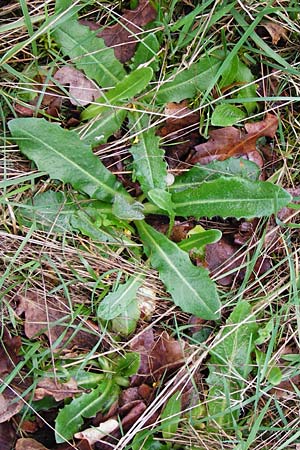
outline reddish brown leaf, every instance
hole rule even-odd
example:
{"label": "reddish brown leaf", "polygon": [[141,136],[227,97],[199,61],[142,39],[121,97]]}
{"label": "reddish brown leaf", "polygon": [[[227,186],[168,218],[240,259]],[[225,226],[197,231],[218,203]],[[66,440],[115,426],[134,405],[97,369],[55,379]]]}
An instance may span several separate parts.
{"label": "reddish brown leaf", "polygon": [[68,88],[70,95],[70,102],[74,105],[85,106],[93,101],[101,95],[101,91],[94,82],[88,79],[83,73],[76,69],[70,66],[65,66],[58,69],[53,78],[59,82],[62,87]]}
{"label": "reddish brown leaf", "polygon": [[11,337],[10,333],[5,328],[0,331],[1,335],[2,335],[0,351],[0,377],[4,377],[11,372],[11,371],[18,362],[19,360],[18,354],[21,347],[21,338],[18,336]]}
{"label": "reddish brown leaf", "polygon": [[[140,35],[143,27],[156,18],[156,11],[149,1],[150,0],[140,0],[137,8],[133,10],[126,10],[115,25],[109,26],[103,29],[97,36],[103,38],[107,47],[113,47],[116,58],[123,63],[131,59],[134,54],[138,41],[136,35]],[[96,30],[100,27],[93,22],[85,20],[81,20],[80,23],[87,26],[92,30]]]}
{"label": "reddish brown leaf", "polygon": [[165,138],[165,142],[168,144],[165,148],[167,158],[170,167],[176,167],[179,161],[184,159],[184,158],[193,147],[199,143],[199,134],[198,130],[199,118],[199,113],[188,108],[188,101],[183,101],[180,103],[168,103],[165,108],[166,122],[157,132],[158,135]]}
{"label": "reddish brown leaf", "polygon": [[25,322],[24,326],[26,335],[29,339],[45,334],[53,344],[56,340],[61,339],[59,346],[65,346],[68,339],[72,336],[70,346],[78,346],[82,348],[92,348],[98,341],[98,335],[85,331],[81,329],[79,320],[74,323],[78,325],[74,333],[74,329],[67,329],[66,326],[57,324],[58,322],[62,323],[64,322],[69,323],[70,309],[67,300],[61,297],[43,296],[37,292],[31,291],[27,291],[25,295],[19,295],[14,298],[18,303],[16,310],[17,315],[25,314]]}
{"label": "reddish brown leaf", "polygon": [[22,400],[17,400],[17,396],[16,395],[11,389],[8,388],[4,390],[4,391],[0,396],[0,423],[3,423],[9,420],[15,415],[20,412],[24,404]]}
{"label": "reddish brown leaf", "polygon": [[259,122],[245,124],[245,132],[235,127],[227,127],[210,131],[210,139],[205,143],[196,146],[195,149],[196,153],[190,159],[189,163],[194,164],[198,162],[205,165],[213,160],[224,160],[233,156],[241,156],[256,151],[256,143],[257,139],[263,136],[274,138],[278,125],[278,121],[277,117],[271,114],[267,114],[265,119]]}
{"label": "reddish brown leaf", "polygon": [[48,450],[46,447],[39,442],[34,439],[28,438],[20,438],[16,443],[16,445],[15,450]]}
{"label": "reddish brown leaf", "polygon": [[165,332],[164,332],[158,336],[155,336],[152,329],[148,329],[139,335],[132,341],[131,346],[132,350],[140,353],[141,357],[141,362],[138,374],[132,377],[131,382],[132,386],[138,386],[143,383],[151,382],[159,380],[164,373],[183,364],[184,355],[183,350],[183,343],[172,338]]}
{"label": "reddish brown leaf", "polygon": [[146,405],[141,400],[139,403],[135,405],[125,417],[121,420],[123,430],[126,431],[138,420],[142,413],[146,410]]}
{"label": "reddish brown leaf", "polygon": [[0,424],[0,449],[3,450],[10,450],[13,448],[13,444],[15,440],[15,432],[13,428],[11,423],[7,422]]}
{"label": "reddish brown leaf", "polygon": [[213,244],[208,244],[206,247],[206,254],[205,259],[210,272],[213,274],[217,274],[218,279],[218,283],[224,286],[231,285],[232,282],[237,273],[235,270],[234,273],[225,275],[226,273],[234,269],[238,269],[242,262],[241,256],[233,257],[237,253],[238,247],[227,242],[223,239]]}
{"label": "reddish brown leaf", "polygon": [[269,34],[272,40],[272,44],[277,45],[280,39],[286,40],[288,39],[287,32],[284,27],[279,24],[275,22],[271,21],[267,20],[269,21],[265,21],[261,22],[259,26],[265,28]]}
{"label": "reddish brown leaf", "polygon": [[78,388],[77,384],[75,380],[71,378],[68,382],[62,383],[54,382],[56,381],[52,379],[46,378],[38,382],[37,387],[34,393],[34,400],[40,400],[47,396],[52,396],[56,401],[60,401],[66,398],[72,397],[77,393],[81,392]]}

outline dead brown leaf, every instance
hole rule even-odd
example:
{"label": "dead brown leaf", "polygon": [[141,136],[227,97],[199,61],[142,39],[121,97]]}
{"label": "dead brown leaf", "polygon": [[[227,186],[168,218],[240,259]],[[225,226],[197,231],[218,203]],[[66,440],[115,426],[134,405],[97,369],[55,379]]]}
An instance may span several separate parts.
{"label": "dead brown leaf", "polygon": [[14,447],[13,446],[15,439],[15,432],[11,423],[7,422],[0,424],[0,449],[3,450],[10,450]]}
{"label": "dead brown leaf", "polygon": [[21,338],[18,336],[13,336],[13,338],[5,327],[0,332],[2,336],[1,342],[0,353],[0,377],[4,377],[9,374],[16,364],[18,363],[19,359],[18,355],[21,347]]}
{"label": "dead brown leaf", "polygon": [[18,399],[18,398],[15,393],[10,389],[8,388],[4,390],[4,391],[0,396],[0,423],[3,423],[9,420],[15,415],[20,412],[24,404],[22,400]]}
{"label": "dead brown leaf", "polygon": [[175,340],[165,332],[159,335],[155,335],[152,329],[148,329],[132,340],[131,349],[133,351],[139,352],[141,356],[141,361],[138,373],[131,378],[131,386],[138,386],[144,383],[150,383],[159,380],[163,374],[182,365],[184,360],[183,343]]}
{"label": "dead brown leaf", "polygon": [[[149,1],[150,0],[140,0],[137,8],[133,10],[125,10],[117,24],[104,28],[97,36],[103,38],[107,47],[113,47],[116,58],[123,63],[131,59],[134,54],[138,41],[137,35],[140,35],[143,29],[141,28],[156,18],[156,11]],[[89,26],[92,31],[100,27],[94,23],[83,19],[80,23]]]}
{"label": "dead brown leaf", "polygon": [[[236,271],[240,266],[242,262],[241,256],[234,257],[237,253],[239,247],[231,244],[225,241],[225,239],[222,239],[216,243],[206,245],[206,251],[205,260],[210,272],[218,275],[218,283],[224,286],[227,286],[232,284],[234,277],[236,277]],[[234,273],[228,274],[226,273],[234,269]]]}
{"label": "dead brown leaf", "polygon": [[264,120],[257,122],[245,124],[245,132],[235,127],[228,127],[212,130],[210,133],[210,139],[206,142],[195,147],[196,153],[190,158],[189,163],[194,164],[198,162],[202,164],[207,164],[213,160],[224,160],[230,157],[246,155],[256,151],[256,143],[257,139],[264,136],[267,137],[274,138],[278,125],[278,118],[272,114],[267,114]]}
{"label": "dead brown leaf", "polygon": [[65,346],[68,339],[72,336],[69,346],[77,346],[81,348],[92,348],[98,341],[98,337],[96,333],[85,331],[81,329],[79,320],[74,321],[76,328],[69,328],[63,325],[64,321],[67,325],[70,322],[70,310],[67,300],[61,297],[43,296],[39,293],[28,289],[25,295],[16,295],[15,300],[18,304],[15,311],[18,316],[25,314],[25,322],[24,327],[26,336],[30,339],[38,336],[44,333],[52,344],[60,338],[59,346]]}
{"label": "dead brown leaf", "polygon": [[119,429],[119,424],[118,420],[112,418],[102,423],[97,427],[89,428],[77,433],[73,436],[77,439],[86,439],[90,445],[94,444],[98,441],[102,440],[105,436],[110,435],[115,431]]}
{"label": "dead brown leaf", "polygon": [[280,39],[287,40],[288,38],[287,33],[284,27],[283,28],[280,24],[267,20],[269,21],[264,21],[260,23],[260,26],[265,28],[269,34],[272,40],[272,44],[277,45]]}
{"label": "dead brown leaf", "polygon": [[16,445],[15,450],[48,450],[48,448],[47,448],[39,442],[34,439],[30,438],[20,438],[16,443]]}
{"label": "dead brown leaf", "polygon": [[101,91],[94,82],[90,80],[80,71],[70,66],[64,66],[57,70],[53,78],[65,88],[68,88],[70,95],[70,101],[73,105],[78,106],[84,106],[90,103],[96,99],[101,96]]}
{"label": "dead brown leaf", "polygon": [[199,113],[188,108],[188,102],[185,100],[179,103],[168,103],[166,106],[164,111],[166,118],[165,124],[158,130],[157,134],[165,139],[168,144],[165,149],[168,162],[170,167],[176,167],[179,161],[184,159],[184,158],[193,147],[199,143],[199,134],[198,130],[199,118]]}
{"label": "dead brown leaf", "polygon": [[40,400],[47,396],[52,396],[56,401],[60,401],[73,396],[82,390],[78,389],[77,382],[71,378],[68,382],[62,383],[54,382],[56,381],[52,379],[46,378],[38,382],[37,387],[34,393],[34,400]]}

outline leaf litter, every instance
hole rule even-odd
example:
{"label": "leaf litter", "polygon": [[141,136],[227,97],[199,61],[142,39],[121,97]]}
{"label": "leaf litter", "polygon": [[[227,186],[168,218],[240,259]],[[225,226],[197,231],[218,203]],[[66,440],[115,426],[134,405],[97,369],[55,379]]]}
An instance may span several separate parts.
{"label": "leaf litter", "polygon": [[[133,171],[135,179],[130,182],[138,184],[146,199],[131,197],[122,184],[102,164],[98,155],[107,148],[94,148],[95,159],[89,146],[94,147],[101,126],[84,140],[84,132],[79,140],[73,132],[60,133],[58,125],[44,125],[40,122],[10,122],[11,131],[23,152],[53,178],[72,185],[79,193],[104,202],[92,219],[94,226],[109,220],[100,208],[113,203],[112,209],[115,219],[134,220],[146,255],[164,283],[175,304],[198,321],[198,332],[208,324],[218,320],[221,306],[216,289],[209,276],[217,276],[218,285],[234,287],[235,280],[242,281],[245,273],[242,267],[249,244],[260,239],[256,217],[269,215],[284,206],[277,216],[283,221],[291,211],[286,205],[299,191],[287,192],[272,184],[258,182],[265,178],[263,153],[257,150],[260,137],[274,138],[278,125],[278,117],[267,113],[264,120],[245,123],[244,128],[231,126],[210,130],[207,143],[199,132],[200,118],[186,99],[207,88],[207,73],[215,73],[220,63],[214,56],[205,59],[205,72],[195,75],[196,65],[179,75],[173,74],[165,86],[158,90],[157,105],[164,104],[165,123],[159,128],[154,127],[151,115],[144,117],[134,109],[119,116],[100,139],[116,142],[116,133],[123,137],[129,129],[133,136],[126,144],[134,160],[118,163],[121,173]],[[93,324],[91,333],[78,329],[76,336],[61,323],[69,323],[69,306],[63,297],[43,296],[32,290],[18,296],[17,319],[24,319],[24,335],[30,339],[48,337],[50,343],[57,342],[56,350],[70,352],[87,351],[97,344],[100,330],[108,331],[119,340],[137,330],[137,335],[131,338],[130,349],[141,358],[134,372],[120,380],[113,378],[114,357],[109,362],[109,370],[103,371],[95,364],[88,367],[84,375],[104,377],[106,381],[83,391],[74,377],[58,382],[45,378],[39,381],[33,399],[41,401],[53,396],[60,411],[56,420],[57,442],[62,442],[60,433],[68,428],[68,438],[78,438],[77,448],[84,450],[111,448],[137,421],[157,395],[156,385],[171,378],[184,364],[189,351],[188,338],[176,340],[165,331],[159,332],[150,327],[143,329],[145,319],[151,322],[160,301],[151,294],[150,307],[138,314],[133,328],[127,325],[133,310],[127,308],[136,301],[138,284],[119,306],[118,301],[124,294],[126,283],[100,299],[97,317],[98,325]],[[141,0],[135,10],[124,11],[115,25],[104,26],[97,36],[103,39],[105,44],[86,28],[96,31],[100,28],[96,22],[71,20],[69,27],[62,24],[54,34],[57,43],[74,64],[61,67],[54,75],[54,79],[69,90],[70,103],[76,107],[77,119],[67,124],[73,128],[90,110],[88,106],[82,113],[80,108],[98,99],[120,100],[108,94],[126,82],[128,75],[121,63],[130,61],[146,25],[156,18],[157,12],[148,0]],[[250,370],[253,341],[257,328],[251,306],[245,301],[234,308],[221,332],[222,343],[217,343],[205,368],[209,367],[208,387],[209,411],[214,420],[226,430],[239,420],[240,408],[231,413],[230,404],[239,404]],[[217,200],[234,200],[233,193],[228,198],[222,193],[237,185],[240,194],[244,188],[247,203],[249,191],[265,187],[264,195],[269,195],[262,207],[232,209],[228,212],[217,208]],[[179,420],[181,409],[197,406],[199,395],[192,400],[192,385],[199,382],[196,373],[183,390],[181,402],[173,396],[146,424],[150,424],[176,410]],[[206,225],[213,221],[221,228],[225,222],[231,229],[226,236],[196,247],[186,245],[189,240],[195,242],[211,229],[205,230],[193,239],[187,235],[201,223]],[[110,61],[111,74],[106,77],[94,70],[93,45],[98,45],[106,56],[98,64],[104,69],[106,58]],[[206,206],[204,210],[190,204],[195,195],[198,203],[204,186],[206,200],[220,190],[213,210]],[[45,450],[44,445],[33,439],[23,438],[17,440],[16,449]],[[20,341],[9,337],[5,343],[15,365],[19,361]],[[49,144],[43,136],[49,134],[60,149],[60,162],[52,155],[44,153]],[[174,168],[181,172],[182,167],[191,169],[175,178],[174,186],[167,187],[167,170]],[[258,259],[253,270],[253,278],[270,268]],[[200,301],[197,308],[180,284],[181,280]],[[279,29],[271,31],[267,28],[275,45],[285,35]],[[15,108],[19,115],[33,117],[33,109],[19,106]],[[168,440],[177,429],[166,423],[162,436]],[[62,111],[62,103],[48,102],[56,118]],[[6,354],[2,363],[4,375],[13,367]],[[99,109],[100,120],[110,120],[106,111]],[[69,43],[78,36],[84,37],[75,48]],[[209,298],[208,306],[201,298],[201,287]],[[32,148],[28,148],[24,137],[29,131]],[[167,216],[173,221],[176,213],[178,217],[171,231]],[[123,334],[118,325],[123,319],[127,332]],[[108,398],[104,393],[107,386],[114,386]],[[227,381],[228,366],[235,382]],[[279,206],[272,203],[274,196],[279,196]],[[9,412],[11,418],[19,411],[19,403],[17,409]],[[65,149],[71,140],[72,145],[67,156]],[[67,444],[59,444],[56,448],[72,448]],[[80,232],[91,237],[81,225]],[[80,178],[75,175],[75,167],[81,172]],[[241,342],[241,349],[234,346],[235,341]],[[72,325],[79,329],[79,322],[75,320]],[[249,200],[254,204],[259,199],[254,197]],[[46,199],[41,193],[40,204]],[[138,251],[131,256],[140,258]],[[46,170],[50,162],[55,166]],[[86,43],[85,54],[80,54]],[[130,100],[135,103],[135,92]],[[69,170],[64,166],[66,157]],[[127,232],[133,233],[129,224]],[[104,92],[103,87],[113,89]],[[252,322],[247,319],[252,314]],[[77,423],[73,423],[74,413]]]}

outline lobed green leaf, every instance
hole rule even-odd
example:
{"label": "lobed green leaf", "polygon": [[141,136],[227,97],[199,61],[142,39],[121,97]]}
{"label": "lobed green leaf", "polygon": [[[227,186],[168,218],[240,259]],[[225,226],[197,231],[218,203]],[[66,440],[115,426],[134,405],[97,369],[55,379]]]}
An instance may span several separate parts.
{"label": "lobed green leaf", "polygon": [[216,320],[219,316],[220,303],[214,282],[209,277],[207,270],[202,267],[197,267],[192,264],[187,253],[179,248],[175,243],[171,241],[164,235],[158,232],[143,221],[135,223],[144,246],[145,252],[149,258],[152,266],[159,271],[159,276],[165,285],[167,290],[171,295],[174,303],[186,312],[210,320]]}
{"label": "lobed green leaf", "polygon": [[44,119],[30,118],[19,118],[11,120],[8,124],[9,128],[14,139],[17,142],[22,153],[26,155],[29,159],[33,160],[39,169],[48,173],[50,177],[70,184],[76,189],[89,195],[90,197],[101,200],[111,202],[117,193],[130,198],[126,191],[113,175],[92,152],[90,146],[80,140],[76,132],[63,129],[57,124],[48,122]]}
{"label": "lobed green leaf", "polygon": [[277,212],[291,201],[291,195],[281,187],[268,182],[257,181],[253,182],[245,179],[235,177],[231,178],[222,177],[215,180],[206,182],[194,189],[189,188],[183,191],[174,193],[172,198],[174,209],[177,215],[185,217],[192,216],[197,218],[202,217],[209,217],[220,216],[224,218],[230,217],[241,218],[248,218],[268,216]]}

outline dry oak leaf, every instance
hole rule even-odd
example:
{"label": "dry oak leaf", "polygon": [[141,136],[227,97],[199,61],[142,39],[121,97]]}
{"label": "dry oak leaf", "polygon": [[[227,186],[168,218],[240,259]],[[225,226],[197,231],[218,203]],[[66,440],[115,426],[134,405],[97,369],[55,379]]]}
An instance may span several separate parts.
{"label": "dry oak leaf", "polygon": [[[136,36],[139,36],[143,30],[142,27],[155,19],[157,14],[154,8],[148,0],[140,0],[137,8],[133,10],[125,10],[124,14],[119,19],[117,24],[105,28],[96,36],[103,38],[106,46],[111,47],[114,49],[115,56],[119,61],[123,63],[131,59],[134,54],[139,38]],[[80,23],[88,26],[92,31],[100,27],[93,22],[85,20],[81,20]]]}
{"label": "dry oak leaf", "polygon": [[70,96],[70,101],[73,105],[84,106],[90,103],[100,97],[102,92],[93,81],[89,80],[83,73],[76,69],[70,66],[64,66],[57,70],[53,78],[60,83],[60,85],[64,87],[68,87],[69,92]]}
{"label": "dry oak leaf", "polygon": [[257,139],[264,136],[265,137],[274,138],[276,132],[278,127],[278,118],[272,114],[267,114],[264,120],[257,122],[245,124],[245,131],[234,127],[228,127],[212,130],[210,133],[210,139],[206,142],[195,147],[196,153],[190,158],[189,163],[194,164],[198,162],[202,164],[207,164],[214,160],[223,160],[235,156],[241,156],[249,154],[256,151],[256,143]]}
{"label": "dry oak leaf", "polygon": [[280,39],[286,40],[288,39],[287,32],[284,27],[272,21],[262,21],[259,26],[263,27],[266,29],[270,36],[272,40],[272,44],[277,45]]}

